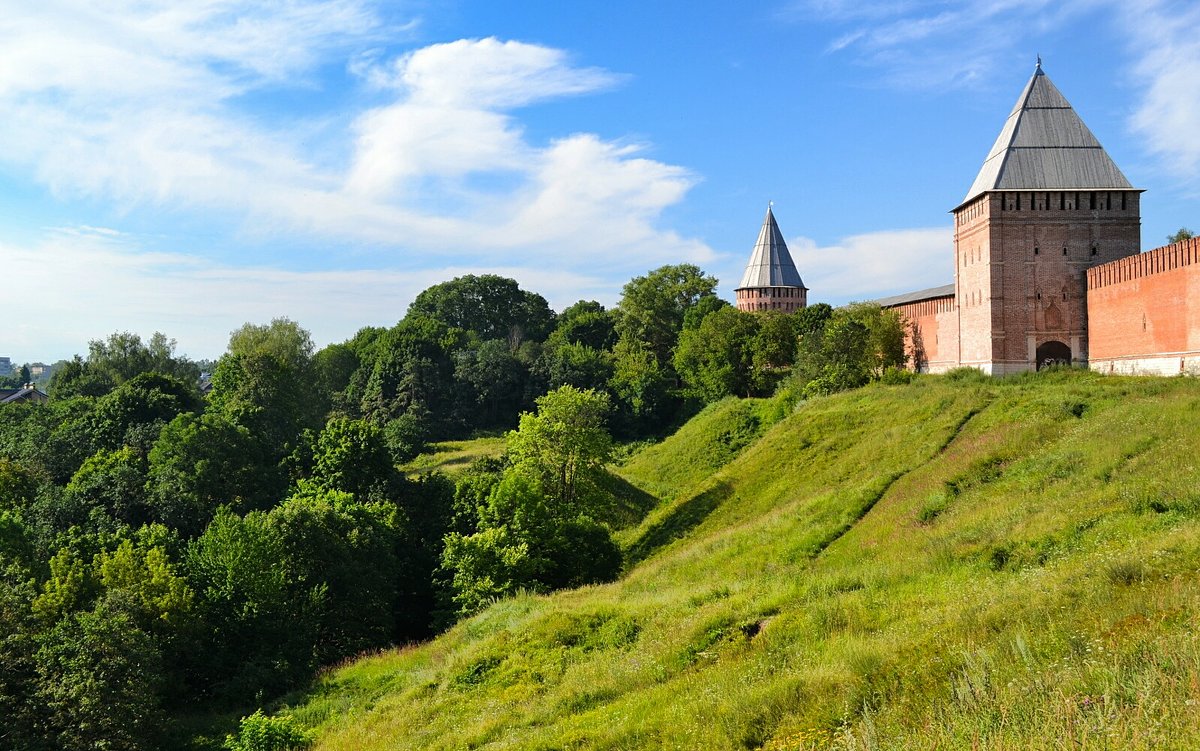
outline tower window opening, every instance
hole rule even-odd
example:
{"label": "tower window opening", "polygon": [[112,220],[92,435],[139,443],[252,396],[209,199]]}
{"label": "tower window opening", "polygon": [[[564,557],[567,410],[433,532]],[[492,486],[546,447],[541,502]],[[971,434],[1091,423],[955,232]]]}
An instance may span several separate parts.
{"label": "tower window opening", "polygon": [[1016,197],[1016,211],[1020,211],[1022,207],[1021,204],[1021,194],[1017,192]]}
{"label": "tower window opening", "polygon": [[1111,210],[1112,208],[1111,193],[1105,193],[1105,210]]}
{"label": "tower window opening", "polygon": [[1035,246],[1034,250],[1034,254],[1035,256],[1039,255],[1040,251],[1039,247],[1037,247]]}
{"label": "tower window opening", "polygon": [[1094,210],[1097,208],[1096,203],[1096,192],[1091,192],[1089,201],[1091,206],[1089,206],[1090,210]]}
{"label": "tower window opening", "polygon": [[1124,191],[1121,194],[1121,210],[1127,210],[1127,195]]}
{"label": "tower window opening", "polygon": [[1039,302],[1041,300],[1041,296],[1040,291],[1036,293],[1036,298]]}
{"label": "tower window opening", "polygon": [[1097,246],[1093,245],[1090,252],[1092,256],[1096,256],[1098,254],[1098,250]]}
{"label": "tower window opening", "polygon": [[1067,254],[1068,256],[1068,250],[1066,246],[1065,245],[1062,249],[1062,255],[1066,256]]}
{"label": "tower window opening", "polygon": [[1065,210],[1065,193],[1060,192],[1059,195],[1060,199],[1059,204],[1059,210]]}
{"label": "tower window opening", "polygon": [[1066,301],[1067,297],[1066,293],[1064,292],[1062,295],[1062,300],[1065,301]]}

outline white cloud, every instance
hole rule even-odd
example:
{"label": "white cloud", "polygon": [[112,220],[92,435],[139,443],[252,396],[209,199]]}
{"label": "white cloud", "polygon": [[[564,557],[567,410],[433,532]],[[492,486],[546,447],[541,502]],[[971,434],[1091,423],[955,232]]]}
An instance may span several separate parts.
{"label": "white cloud", "polygon": [[809,302],[829,302],[836,305],[848,302],[866,300],[948,284],[954,280],[952,227],[881,231],[850,236],[831,246],[820,247],[813,241],[804,237],[788,240],[789,248],[805,282],[810,289]]}
{"label": "white cloud", "polygon": [[389,193],[389,189],[415,179],[430,176],[442,178],[494,171],[522,172],[537,156],[535,147],[525,143],[519,126],[504,111],[545,99],[595,91],[611,85],[617,78],[600,70],[571,68],[562,51],[524,43],[487,38],[433,45],[401,56],[382,72],[377,67],[359,72],[371,81],[397,89],[399,101],[363,114],[354,125],[358,134],[355,160],[347,181],[354,194],[370,196]]}
{"label": "white cloud", "polygon": [[[124,213],[165,209],[202,213],[211,225],[251,235],[307,234],[325,238],[335,247],[365,247],[448,263],[472,253],[483,264],[498,264],[520,248],[523,262],[569,269],[602,251],[618,261],[613,274],[625,273],[621,259],[701,260],[712,252],[702,243],[658,228],[661,210],[681,200],[696,179],[684,169],[646,158],[644,146],[604,141],[587,133],[565,133],[545,144],[527,138],[518,109],[550,100],[613,88],[623,77],[593,67],[575,66],[563,50],[494,38],[454,41],[396,53],[406,27],[387,26],[378,0],[287,0],[258,4],[237,0],[200,0],[182,5],[168,0],[120,0],[99,10],[78,0],[8,9],[0,22],[6,53],[0,58],[1,158],[69,201],[81,197]],[[361,89],[328,110],[325,77],[329,70],[349,70]],[[305,102],[284,115],[258,102],[263,94]]]}
{"label": "white cloud", "polygon": [[78,227],[51,232],[42,242],[28,247],[0,244],[0,255],[11,268],[21,268],[21,283],[6,288],[5,305],[23,314],[5,327],[5,353],[18,360],[55,359],[86,352],[86,342],[128,329],[145,337],[158,330],[179,341],[179,350],[194,357],[215,357],[224,351],[230,332],[246,322],[263,323],[280,316],[288,316],[310,330],[319,346],[348,339],[363,325],[391,326],[402,317],[414,296],[428,286],[467,273],[495,273],[517,279],[524,288],[546,295],[553,307],[560,310],[583,296],[613,304],[614,287],[606,278],[580,273],[502,265],[430,268],[407,272],[384,268],[301,272],[269,267],[234,267],[183,254],[143,251],[134,239],[114,236],[104,229]]}
{"label": "white cloud", "polygon": [[507,109],[558,96],[590,93],[614,84],[619,77],[597,68],[573,68],[563,51],[526,43],[486,38],[479,40],[465,40],[433,45],[404,55],[393,63],[396,73],[394,85],[402,90],[416,103],[489,109]]}
{"label": "white cloud", "polygon": [[695,180],[686,170],[636,156],[640,149],[636,146],[607,143],[591,135],[577,135],[557,141],[538,154],[529,188],[515,203],[511,219],[498,223],[484,235],[489,243],[513,247],[530,242],[565,252],[579,249],[595,260],[595,253],[605,252],[604,263],[656,264],[684,260],[702,262],[713,255],[706,245],[653,229],[651,221],[663,207],[679,202]]}
{"label": "white cloud", "polygon": [[1131,128],[1146,141],[1147,149],[1173,173],[1189,182],[1193,188],[1200,188],[1197,171],[1200,166],[1200,100],[1196,97],[1200,88],[1200,39],[1195,35],[1200,22],[1200,9],[1193,4],[1182,8],[1179,3],[1145,2],[1135,9],[1122,6],[1122,17],[1134,36],[1132,48],[1141,57],[1134,71],[1143,84],[1145,93],[1131,119]]}

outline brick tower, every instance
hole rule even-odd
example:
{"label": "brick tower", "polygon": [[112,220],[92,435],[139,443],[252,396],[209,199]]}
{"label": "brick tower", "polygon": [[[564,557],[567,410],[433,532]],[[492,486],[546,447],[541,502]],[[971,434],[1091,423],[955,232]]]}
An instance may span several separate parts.
{"label": "brick tower", "polygon": [[961,364],[996,374],[1029,371],[1051,362],[1086,364],[1088,358],[1086,272],[1090,267],[1140,252],[1140,190],[1135,190],[1042,69],[1041,60],[1014,107],[964,201],[953,212],[955,220],[955,290],[959,319]]}
{"label": "brick tower", "polygon": [[804,286],[769,205],[758,238],[739,287],[735,289],[736,306],[739,310],[748,311],[777,310],[788,314],[805,307],[807,290]]}

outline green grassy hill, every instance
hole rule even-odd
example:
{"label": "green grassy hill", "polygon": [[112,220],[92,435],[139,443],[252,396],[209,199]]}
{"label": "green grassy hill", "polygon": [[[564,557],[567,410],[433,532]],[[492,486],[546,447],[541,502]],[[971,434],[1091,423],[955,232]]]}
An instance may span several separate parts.
{"label": "green grassy hill", "polygon": [[285,712],[315,733],[315,749],[939,749],[1200,748],[1200,381],[1176,379],[1127,379],[1064,372],[1003,380],[924,378],[905,386],[876,386],[783,410],[780,402],[727,401],[708,409],[671,439],[634,456],[621,471],[623,479],[662,502],[619,535],[633,564],[617,583],[556,594],[507,599],[430,643],[368,657],[328,672]]}

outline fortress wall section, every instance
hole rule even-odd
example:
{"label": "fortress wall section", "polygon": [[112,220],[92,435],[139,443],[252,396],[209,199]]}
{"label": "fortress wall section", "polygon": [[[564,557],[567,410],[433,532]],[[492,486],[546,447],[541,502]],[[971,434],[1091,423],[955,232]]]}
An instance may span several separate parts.
{"label": "fortress wall section", "polygon": [[1194,238],[1089,269],[1087,275],[1087,300],[1091,356],[1089,365],[1093,370],[1116,373],[1169,375],[1183,373],[1200,374],[1200,238]]}
{"label": "fortress wall section", "polygon": [[905,351],[909,358],[909,368],[918,372],[941,373],[956,367],[959,363],[959,341],[958,314],[954,294],[899,304],[886,307],[900,313],[906,324]]}

